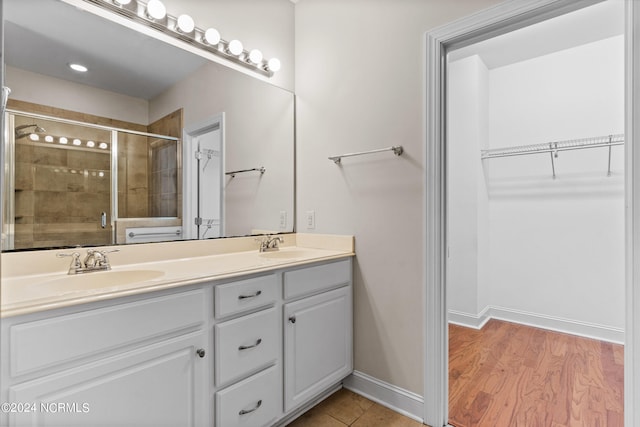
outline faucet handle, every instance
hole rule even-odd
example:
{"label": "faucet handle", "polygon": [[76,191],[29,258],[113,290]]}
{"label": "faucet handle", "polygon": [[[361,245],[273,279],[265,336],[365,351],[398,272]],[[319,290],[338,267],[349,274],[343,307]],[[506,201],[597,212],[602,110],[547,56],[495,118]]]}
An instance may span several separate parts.
{"label": "faucet handle", "polygon": [[57,252],[56,257],[60,258],[69,257],[73,257],[72,262],[78,260],[79,260],[80,255],[78,252],[75,252],[71,253],[58,253]]}
{"label": "faucet handle", "polygon": [[98,265],[107,266],[109,270],[110,268],[110,264],[109,260],[107,256],[107,253],[119,252],[121,250],[119,249],[111,249],[109,250],[98,251],[101,255],[101,259]]}
{"label": "faucet handle", "polygon": [[58,253],[57,252],[56,257],[61,258],[68,257],[72,257],[72,259],[69,268],[69,274],[74,274],[79,270],[83,268],[83,264],[80,260],[80,255],[77,251],[72,253]]}

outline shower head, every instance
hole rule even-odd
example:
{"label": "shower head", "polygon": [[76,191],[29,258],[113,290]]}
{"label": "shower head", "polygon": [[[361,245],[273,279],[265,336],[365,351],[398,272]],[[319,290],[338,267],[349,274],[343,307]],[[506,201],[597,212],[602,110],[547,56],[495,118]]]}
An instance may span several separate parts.
{"label": "shower head", "polygon": [[[15,138],[16,140],[30,135],[33,133],[42,133],[46,132],[46,130],[38,125],[36,124],[28,124],[30,125],[25,125],[17,126],[15,129]],[[24,129],[31,128],[31,127],[35,128],[31,131],[24,131]]]}

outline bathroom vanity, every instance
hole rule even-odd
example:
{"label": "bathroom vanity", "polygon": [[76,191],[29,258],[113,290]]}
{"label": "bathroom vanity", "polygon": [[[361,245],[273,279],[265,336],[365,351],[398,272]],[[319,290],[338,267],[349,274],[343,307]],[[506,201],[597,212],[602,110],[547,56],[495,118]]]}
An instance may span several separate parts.
{"label": "bathroom vanity", "polygon": [[[18,267],[3,279],[1,402],[0,424],[10,426],[99,426],[267,426],[283,424],[334,389],[352,372],[352,271],[353,239],[339,236],[322,249],[319,237],[286,235],[284,247],[278,251],[261,254],[256,250],[244,250],[252,239],[181,242],[182,257],[146,262],[143,245],[127,247],[112,256],[113,270],[66,277],[73,288],[88,286],[84,291],[64,290],[65,278],[48,274],[22,276]],[[45,292],[49,287],[57,290],[57,295],[34,295],[39,286]],[[118,259],[141,261],[118,268]],[[199,253],[208,246],[210,255],[190,256],[190,252]],[[107,281],[94,275],[113,275],[114,284]],[[159,278],[148,272],[163,272]],[[38,251],[41,256],[54,251]],[[22,294],[15,287],[27,288]]]}

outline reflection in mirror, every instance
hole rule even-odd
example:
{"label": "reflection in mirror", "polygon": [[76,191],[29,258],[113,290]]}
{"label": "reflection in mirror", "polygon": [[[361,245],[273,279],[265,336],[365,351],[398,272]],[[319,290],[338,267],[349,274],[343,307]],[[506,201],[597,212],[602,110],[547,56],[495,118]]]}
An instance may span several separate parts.
{"label": "reflection in mirror", "polygon": [[[5,212],[3,225],[4,249],[19,249],[68,246],[81,244],[105,245],[130,241],[124,237],[113,233],[131,222],[129,218],[141,218],[173,227],[180,226],[181,207],[179,194],[181,170],[180,163],[180,141],[176,138],[128,130],[124,131],[60,118],[71,115],[63,110],[56,110],[57,118],[8,110],[6,151],[5,157],[12,170],[7,174],[11,179],[5,180],[4,199]],[[170,123],[175,120],[170,116],[155,123]],[[22,108],[34,110],[39,106],[22,104]]]}
{"label": "reflection in mirror", "polygon": [[[233,236],[267,232],[293,232],[294,94],[213,62],[57,0],[4,1],[6,86],[11,88],[5,135],[7,152],[5,175],[12,186],[3,188],[3,211],[7,220],[3,227],[3,249],[38,248]],[[188,132],[218,119],[219,158],[206,169],[207,185],[198,190],[193,168],[204,167],[204,160],[197,159],[198,146],[206,144],[211,135]],[[55,147],[43,140],[46,135],[69,138],[65,148]],[[85,74],[71,71],[68,63],[81,62],[89,69]],[[34,124],[47,131],[38,142],[29,138],[32,133],[40,136],[38,127],[17,127]],[[90,141],[108,143],[106,149],[85,146]],[[265,171],[231,175],[226,172],[253,169]],[[215,212],[198,213],[198,203]],[[73,146],[74,138],[80,140],[84,147]],[[199,202],[188,196],[195,194],[204,199]],[[28,134],[19,138],[15,131]],[[65,199],[65,209],[58,205]]]}

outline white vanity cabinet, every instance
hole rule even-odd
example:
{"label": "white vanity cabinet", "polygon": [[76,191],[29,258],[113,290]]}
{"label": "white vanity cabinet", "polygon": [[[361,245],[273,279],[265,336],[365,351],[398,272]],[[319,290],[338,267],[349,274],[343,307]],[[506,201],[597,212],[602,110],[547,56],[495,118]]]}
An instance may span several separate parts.
{"label": "white vanity cabinet", "polygon": [[284,308],[285,412],[294,409],[341,380],[351,373],[353,368],[352,357],[352,276],[350,260],[343,260],[338,262],[284,272],[284,289],[285,301]]}
{"label": "white vanity cabinet", "polygon": [[264,271],[231,279],[195,283],[172,289],[85,303],[63,308],[4,318],[1,323],[0,368],[1,401],[15,405],[0,410],[0,425],[9,427],[56,426],[253,427],[283,425],[313,401],[331,390],[352,372],[352,260],[348,257]]}
{"label": "white vanity cabinet", "polygon": [[3,407],[0,425],[20,427],[33,426],[203,426],[210,417],[208,401],[209,344],[205,327],[206,318],[205,289],[187,291],[125,302],[82,305],[52,313],[44,312],[2,320],[2,401],[14,406]]}

